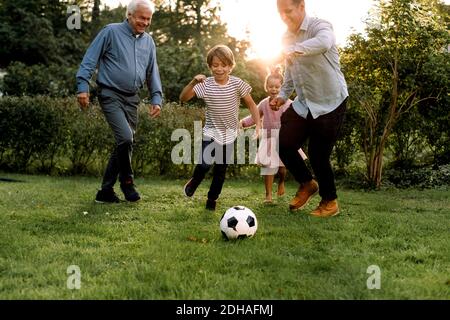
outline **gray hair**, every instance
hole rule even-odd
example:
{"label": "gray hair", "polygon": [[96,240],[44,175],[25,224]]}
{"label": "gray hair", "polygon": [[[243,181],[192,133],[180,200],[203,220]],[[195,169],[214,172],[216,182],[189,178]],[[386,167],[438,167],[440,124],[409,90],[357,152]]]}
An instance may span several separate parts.
{"label": "gray hair", "polygon": [[127,7],[126,16],[127,18],[129,14],[133,14],[137,9],[139,6],[147,8],[153,13],[155,9],[155,7],[153,3],[148,0],[132,0]]}

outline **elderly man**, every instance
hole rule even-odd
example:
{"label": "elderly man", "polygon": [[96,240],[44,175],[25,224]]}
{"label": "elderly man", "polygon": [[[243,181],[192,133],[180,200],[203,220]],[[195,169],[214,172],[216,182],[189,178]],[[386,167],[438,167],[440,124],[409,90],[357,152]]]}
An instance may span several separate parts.
{"label": "elderly man", "polygon": [[120,201],[113,188],[118,176],[121,189],[127,201],[134,202],[140,200],[140,196],[135,188],[131,163],[132,147],[137,124],[137,111],[140,100],[138,93],[146,81],[150,96],[149,115],[153,118],[159,116],[162,103],[162,89],[156,57],[156,51],[155,44],[152,38],[145,30],[150,25],[154,6],[147,0],[132,0],[127,7],[127,19],[121,23],[109,24],[101,30],[87,50],[77,73],[77,98],[80,105],[83,110],[87,109],[89,102],[89,82],[94,71],[98,67],[97,81],[99,102],[106,119],[112,130],[115,138],[115,148],[110,157],[103,179],[102,185],[96,196],[96,202],[107,203],[114,203]]}
{"label": "elderly man", "polygon": [[[329,22],[316,18],[311,17],[306,14],[304,0],[277,0],[278,11],[288,30],[283,39],[283,49],[286,59],[286,68],[285,81],[278,97],[271,102],[271,107],[276,110],[283,105],[295,89],[297,96],[294,101],[281,118],[280,141],[280,158],[300,185],[296,194],[290,203],[290,210],[302,209],[318,191],[322,199],[320,205],[310,214],[320,217],[330,217],[339,213],[336,190],[333,171],[330,162],[330,157],[344,119],[348,94],[346,82],[340,68],[338,51],[336,47],[333,29]],[[308,152],[311,166],[318,181],[314,180],[304,161],[297,151],[305,142],[309,137]]]}

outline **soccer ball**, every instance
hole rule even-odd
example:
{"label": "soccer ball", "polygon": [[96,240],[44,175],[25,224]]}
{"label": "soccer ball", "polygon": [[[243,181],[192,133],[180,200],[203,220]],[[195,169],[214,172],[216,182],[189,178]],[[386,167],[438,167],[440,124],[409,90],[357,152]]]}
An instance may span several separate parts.
{"label": "soccer ball", "polygon": [[228,209],[223,215],[220,221],[220,229],[224,237],[229,240],[236,239],[241,239],[251,237],[256,233],[257,227],[257,220],[255,215],[249,208],[242,206],[235,206]]}

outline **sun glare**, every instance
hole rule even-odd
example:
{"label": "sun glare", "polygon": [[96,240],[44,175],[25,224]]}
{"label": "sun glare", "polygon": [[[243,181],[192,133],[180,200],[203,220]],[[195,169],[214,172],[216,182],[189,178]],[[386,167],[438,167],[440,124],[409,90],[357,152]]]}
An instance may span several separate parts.
{"label": "sun glare", "polygon": [[[251,44],[251,49],[248,54],[250,59],[254,58],[269,59],[275,58],[279,53],[281,49],[281,37],[285,30],[285,26],[279,16],[276,4],[277,0],[211,0],[221,7],[221,11],[220,15],[223,22],[227,24],[229,34],[234,37],[240,40],[248,40]],[[377,1],[373,0],[344,0],[340,1],[332,0],[305,0],[307,15],[316,16],[325,19],[331,22],[334,28],[337,44],[340,46],[344,46],[349,35],[354,32],[363,32],[365,24],[364,22],[368,15],[369,11]],[[103,0],[102,3],[114,7],[120,3],[125,4],[130,0]],[[449,4],[450,0],[445,0],[444,3]]]}
{"label": "sun glare", "polygon": [[276,5],[276,0],[227,0],[225,1],[220,1],[222,9],[221,16],[228,27],[229,34],[235,38],[248,40],[251,44],[251,50],[249,53],[249,58],[253,58],[270,59],[275,57],[280,53],[281,49],[280,45],[281,41],[281,37],[285,29],[284,25],[279,17]]}
{"label": "sun glare", "polygon": [[[228,26],[229,34],[237,38],[249,40],[252,48],[248,58],[255,58],[270,59],[275,57],[280,53],[281,38],[286,28],[279,16],[276,4],[276,0],[216,0],[221,4],[222,10],[221,16],[223,20]],[[371,0],[345,0],[341,1],[331,0],[316,0],[312,1],[306,1],[306,10],[308,15],[315,16],[325,19],[331,22],[334,28],[338,45],[342,46],[346,44],[346,39],[351,32],[356,31],[363,31],[364,25],[364,20],[367,16],[369,10],[375,1]]]}

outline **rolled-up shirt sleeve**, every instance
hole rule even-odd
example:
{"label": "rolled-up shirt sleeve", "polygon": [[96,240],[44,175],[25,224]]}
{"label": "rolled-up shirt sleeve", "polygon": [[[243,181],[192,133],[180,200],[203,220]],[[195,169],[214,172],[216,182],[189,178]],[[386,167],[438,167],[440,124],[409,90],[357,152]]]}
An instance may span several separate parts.
{"label": "rolled-up shirt sleeve", "polygon": [[77,83],[77,93],[89,92],[89,83],[96,68],[98,64],[100,58],[104,52],[108,42],[109,34],[109,29],[105,26],[99,33],[88,48],[84,56],[79,69],[76,75]]}
{"label": "rolled-up shirt sleeve", "polygon": [[326,21],[322,21],[315,26],[314,27],[314,37],[309,39],[302,42],[296,43],[294,45],[287,47],[287,50],[294,52],[302,52],[304,56],[308,56],[320,54],[327,52],[334,45],[336,41],[332,25]]}
{"label": "rolled-up shirt sleeve", "polygon": [[156,47],[154,42],[152,39],[151,43],[152,49],[150,55],[150,59],[148,67],[146,71],[147,78],[146,76],[147,85],[150,96],[150,100],[152,105],[157,105],[162,106],[162,100],[163,102],[162,93],[162,87],[159,70],[157,62],[156,51]]}

